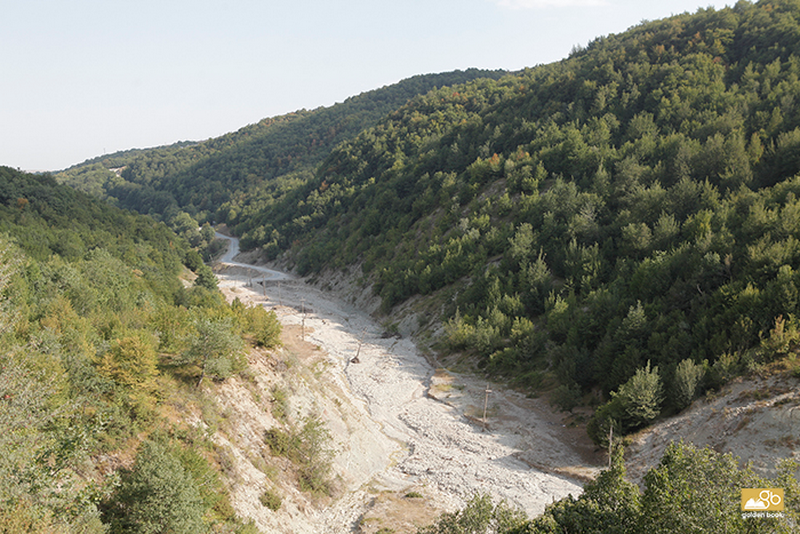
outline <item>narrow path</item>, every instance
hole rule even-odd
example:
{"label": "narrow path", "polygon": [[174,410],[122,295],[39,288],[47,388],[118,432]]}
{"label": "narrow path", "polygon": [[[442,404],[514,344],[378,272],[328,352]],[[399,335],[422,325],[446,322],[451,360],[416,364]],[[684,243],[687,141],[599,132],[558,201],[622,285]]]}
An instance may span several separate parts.
{"label": "narrow path", "polygon": [[263,279],[270,280],[285,280],[294,279],[294,277],[286,273],[251,264],[242,263],[234,261],[235,257],[239,255],[240,251],[239,244],[239,239],[227,236],[216,231],[214,236],[218,239],[228,240],[229,246],[226,252],[217,262],[218,263],[234,267],[246,268],[257,272],[261,274]]}
{"label": "narrow path", "polygon": [[[475,492],[485,492],[519,507],[531,517],[540,514],[546,505],[571,493],[576,496],[582,492],[581,486],[573,480],[532,468],[531,464],[579,465],[583,462],[576,450],[555,431],[553,422],[532,411],[519,414],[524,398],[517,393],[494,387],[489,408],[496,418],[487,432],[450,403],[440,402],[429,394],[435,370],[409,339],[385,338],[383,328],[362,312],[284,273],[233,261],[238,249],[238,240],[219,235],[232,241],[231,248],[221,261],[228,265],[253,269],[268,276],[267,283],[256,292],[266,294],[267,305],[275,308],[283,324],[304,324],[309,333],[307,340],[318,346],[328,355],[332,370],[358,401],[364,402],[370,418],[378,424],[383,434],[397,444],[395,452],[387,457],[367,458],[371,453],[362,446],[358,457],[349,458],[347,462],[365,462],[382,467],[369,473],[370,481],[397,491],[405,487],[425,487],[427,495],[447,510],[459,507]],[[319,532],[349,532],[370,496],[354,488],[352,492],[321,512],[315,520]],[[465,395],[476,388],[476,382],[458,376],[456,395]],[[235,285],[238,291],[245,291],[241,278],[219,274],[221,287]],[[386,448],[375,445],[375,454],[386,456]],[[504,423],[503,414],[516,413],[512,422]],[[295,279],[290,284],[273,284],[269,281]],[[301,306],[310,311],[300,315]],[[351,362],[357,351],[358,363]],[[285,306],[276,306],[279,298]]]}

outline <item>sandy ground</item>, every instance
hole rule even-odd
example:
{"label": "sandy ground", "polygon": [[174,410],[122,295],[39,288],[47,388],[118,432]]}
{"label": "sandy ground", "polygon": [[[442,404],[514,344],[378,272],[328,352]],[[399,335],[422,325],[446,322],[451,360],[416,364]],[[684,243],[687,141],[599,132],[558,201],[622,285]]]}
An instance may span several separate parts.
{"label": "sandy ground", "polygon": [[[251,504],[257,493],[246,488],[248,484],[263,486],[266,482],[256,475],[251,481],[246,475],[234,495],[234,505],[240,513],[254,518],[261,530],[288,532],[370,532],[365,518],[376,505],[391,506],[391,498],[379,499],[386,491],[398,496],[410,491],[423,493],[427,507],[438,510],[455,510],[476,492],[486,492],[524,510],[530,516],[539,515],[547,504],[571,494],[576,496],[583,492],[578,478],[595,470],[588,465],[587,443],[580,430],[567,429],[545,403],[490,384],[488,397],[486,381],[435,369],[408,339],[388,336],[367,314],[286,274],[232,261],[239,248],[234,240],[232,248],[215,269],[225,295],[275,310],[286,332],[292,332],[317,353],[317,373],[291,386],[298,396],[293,409],[298,413],[320,413],[333,434],[337,451],[334,468],[345,489],[333,501],[305,507],[288,503],[282,511],[286,519]],[[220,392],[233,407],[236,394],[231,387]],[[301,395],[304,386],[326,394]],[[258,428],[269,428],[271,421],[263,420]],[[242,421],[243,428],[257,423]]]}

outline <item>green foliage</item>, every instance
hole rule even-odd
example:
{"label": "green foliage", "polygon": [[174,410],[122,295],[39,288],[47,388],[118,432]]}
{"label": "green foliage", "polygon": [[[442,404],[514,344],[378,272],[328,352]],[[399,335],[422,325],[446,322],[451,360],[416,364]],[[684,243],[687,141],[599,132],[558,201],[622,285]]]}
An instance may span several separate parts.
{"label": "green foliage", "polygon": [[[233,225],[246,222],[241,218],[253,215],[266,204],[272,204],[272,198],[287,195],[329,154],[333,147],[375,124],[409,99],[437,87],[461,83],[479,77],[499,77],[505,72],[470,70],[416,76],[393,85],[367,92],[330,107],[310,111],[302,110],[282,116],[265,119],[219,138],[197,143],[187,142],[146,150],[130,150],[93,159],[58,174],[57,179],[61,182],[112,201],[119,206],[159,217],[190,240],[197,231],[196,221],[215,219]],[[259,228],[253,233],[268,241],[284,243],[281,237]],[[246,235],[243,244],[253,243],[253,237]],[[241,203],[242,193],[248,193],[246,201]]]}
{"label": "green foliage", "polygon": [[572,410],[580,404],[582,395],[579,387],[575,384],[561,384],[555,389],[551,395],[551,403],[557,406],[560,410],[572,412]]}
{"label": "green foliage", "polygon": [[679,410],[688,407],[696,396],[699,387],[705,373],[705,368],[701,365],[695,364],[692,360],[687,359],[680,362],[675,371],[675,375],[673,383],[673,401],[675,405]]}
{"label": "green foliage", "polygon": [[271,389],[272,399],[271,412],[274,418],[283,423],[286,423],[288,415],[288,396],[285,390],[276,385]]}
{"label": "green foliage", "polygon": [[[203,288],[184,289],[178,278],[189,245],[161,223],[101,204],[44,176],[32,176],[0,166],[0,420],[0,479],[0,525],[12,532],[106,532],[113,519],[116,531],[166,531],[150,522],[157,516],[185,531],[205,531],[203,518],[221,530],[239,524],[216,472],[195,449],[179,448],[147,458],[144,449],[134,471],[123,476],[124,488],[115,493],[112,473],[95,482],[97,460],[112,452],[125,455],[133,440],[172,425],[162,417],[161,400],[182,395],[174,387],[187,368],[174,365],[196,335],[194,322],[200,318],[224,318],[232,315],[220,294]],[[132,495],[140,490],[164,501],[162,508]],[[202,501],[198,509],[193,496],[180,492],[195,485]],[[227,334],[235,336],[237,331],[229,321]]]}
{"label": "green foliage", "polygon": [[242,340],[233,330],[231,319],[198,318],[194,325],[196,333],[183,356],[183,362],[196,365],[201,369],[198,387],[206,376],[216,380],[223,380],[243,370],[246,366],[246,362],[243,352],[244,346]]}
{"label": "green foliage", "polygon": [[276,511],[280,509],[282,503],[282,499],[280,495],[273,490],[267,489],[261,495],[259,499],[262,505],[273,511]]}
{"label": "green foliage", "polygon": [[642,514],[638,487],[625,479],[626,472],[621,448],[618,448],[614,455],[611,467],[600,474],[597,479],[586,484],[583,494],[576,499],[571,495],[547,507],[544,514],[531,522],[523,532],[534,533],[558,533],[565,532],[585,534],[638,534]]}
{"label": "green foliage", "polygon": [[626,433],[646,425],[659,415],[663,398],[663,389],[657,366],[651,369],[649,361],[646,366],[637,370],[635,374],[616,391],[611,393],[612,399],[598,408],[593,415],[587,426],[587,432],[592,440],[598,445],[603,446],[607,445],[608,437],[611,428],[616,434]]}
{"label": "green foliage", "polygon": [[[565,61],[492,80],[483,79],[418,96],[373,127],[333,150],[314,175],[304,177],[288,190],[259,194],[228,206],[247,246],[262,246],[272,254],[285,251],[303,273],[360,262],[388,310],[412,295],[430,295],[447,286],[459,296],[444,311],[446,349],[476,353],[489,372],[505,374],[532,372],[546,357],[558,362],[557,374],[564,385],[601,386],[606,394],[617,389],[648,361],[670,373],[683,360],[716,362],[724,354],[742,353],[758,344],[778,316],[797,312],[796,274],[800,228],[784,221],[796,220],[799,168],[792,156],[800,118],[787,102],[800,96],[797,74],[800,59],[793,47],[796,4],[782,1],[777,9],[748,4],[644,23],[622,34],[600,39]],[[512,334],[522,318],[533,324],[542,341],[527,342]]]}
{"label": "green foliage", "polygon": [[197,277],[194,283],[198,286],[211,290],[217,289],[217,280],[212,270],[208,265],[202,264],[196,270]]}
{"label": "green foliage", "polygon": [[245,332],[252,335],[257,345],[266,348],[272,348],[280,345],[280,336],[282,327],[274,311],[267,311],[264,307],[259,305],[246,307],[234,305],[236,309],[239,322]]}
{"label": "green foliage", "polygon": [[[611,533],[637,534],[682,532],[715,534],[719,532],[742,533],[770,532],[787,533],[794,531],[799,510],[793,497],[797,491],[796,464],[779,466],[779,475],[771,480],[760,478],[748,467],[740,469],[738,460],[729,455],[721,455],[710,449],[699,449],[679,441],[668,446],[658,466],[651,469],[644,477],[644,492],[640,494],[638,486],[626,481],[621,448],[616,451],[611,467],[585,486],[583,494],[577,498],[570,496],[547,507],[542,515],[515,532],[531,534],[559,534],[568,532],[576,534]],[[784,488],[786,509],[782,518],[744,518],[740,510],[741,488],[776,487]]]}
{"label": "green foliage", "polygon": [[622,422],[629,428],[636,428],[650,422],[658,416],[663,398],[661,380],[658,371],[658,366],[651,369],[649,360],[644,369],[638,369],[634,375],[614,393],[612,393],[612,398],[619,401],[626,415]]}
{"label": "green foliage", "polygon": [[[413,296],[429,299],[445,326],[442,348],[475,357],[486,372],[511,377],[553,376],[574,395],[598,387],[607,395],[622,388],[647,361],[662,370],[672,409],[686,403],[691,376],[673,374],[681,361],[707,362],[702,388],[716,388],[737,374],[754,370],[792,349],[797,338],[771,334],[777,318],[799,317],[800,223],[800,107],[800,58],[797,42],[800,6],[793,0],[778,0],[684,13],[595,40],[565,60],[511,74],[471,72],[419,78],[316,112],[303,112],[270,119],[207,142],[118,154],[86,164],[124,170],[115,178],[98,168],[69,170],[62,179],[82,171],[89,187],[125,206],[153,213],[191,239],[204,239],[195,222],[224,221],[242,238],[242,246],[287,260],[303,275],[356,264],[380,297],[384,313]],[[72,262],[97,235],[73,235],[28,222],[19,246],[45,260],[53,251]],[[6,223],[19,227],[34,212],[46,212],[58,203],[15,181],[0,191]],[[637,415],[621,400],[611,399],[593,426],[598,436],[613,418],[625,429],[645,423],[657,406]],[[56,281],[68,285],[73,308],[79,312],[92,301],[66,270]],[[175,290],[188,303],[200,305],[213,299],[199,286],[189,294]]]}
{"label": "green foliage", "polygon": [[510,507],[503,502],[494,505],[490,496],[486,494],[476,494],[469,500],[464,508],[456,512],[443,514],[435,523],[427,527],[417,530],[417,534],[499,534],[516,532],[524,523],[524,513]]}
{"label": "green foliage", "polygon": [[334,452],[330,447],[331,436],[328,430],[317,416],[311,416],[303,419],[303,425],[300,429],[287,431],[274,427],[268,430],[265,435],[265,439],[273,455],[286,457],[294,463],[298,471],[299,486],[302,491],[308,491],[313,493],[330,494],[333,488],[332,482],[329,477]]}
{"label": "green foliage", "polygon": [[204,508],[203,502],[194,480],[185,470],[178,459],[165,447],[155,442],[145,442],[137,455],[136,461],[131,471],[123,474],[120,485],[108,504],[104,518],[111,526],[111,532],[150,533],[154,534],[166,532],[193,534],[208,531],[207,525],[203,521]]}
{"label": "green foliage", "polygon": [[107,351],[99,358],[98,367],[100,374],[114,381],[117,385],[123,398],[123,403],[140,417],[149,415],[153,410],[156,400],[154,395],[157,389],[155,380],[158,375],[156,350],[157,342],[154,336],[142,333],[114,340]]}

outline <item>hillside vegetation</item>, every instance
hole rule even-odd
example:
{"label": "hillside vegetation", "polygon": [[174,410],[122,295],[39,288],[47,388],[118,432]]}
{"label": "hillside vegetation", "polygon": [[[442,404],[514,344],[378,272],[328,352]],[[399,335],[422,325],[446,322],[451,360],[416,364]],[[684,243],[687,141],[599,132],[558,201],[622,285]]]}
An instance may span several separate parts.
{"label": "hillside vegetation", "polygon": [[[216,288],[216,279],[187,242],[151,218],[120,210],[55,182],[52,177],[30,175],[0,166],[0,452],[0,530],[4,532],[246,532],[249,527],[236,518],[220,476],[216,451],[204,431],[173,415],[192,409],[212,414],[216,407],[199,386],[203,380],[222,380],[245,369],[243,335],[267,345],[276,342],[280,326],[274,316],[261,309],[229,306]],[[181,282],[194,277],[194,284]]]}
{"label": "hillside vegetation", "polygon": [[611,418],[628,431],[654,418],[662,409],[681,410],[697,393],[785,353],[796,339],[800,172],[800,55],[800,2],[778,1],[703,10],[637,26],[622,34],[597,39],[562,62],[534,68],[496,80],[483,79],[419,96],[355,139],[338,146],[309,181],[280,196],[262,195],[221,205],[216,217],[241,233],[243,246],[260,247],[270,257],[288,253],[302,274],[358,264],[381,296],[385,312],[414,295],[428,296],[444,306],[444,349],[475,354],[488,372],[508,376],[521,386],[536,387],[557,378],[560,398],[567,407],[592,389],[618,393],[593,427],[598,442]]}
{"label": "hillside vegetation", "polygon": [[[159,213],[174,222],[178,207],[199,219],[226,223],[242,238],[242,247],[291,260],[302,275],[357,265],[380,296],[386,312],[415,295],[442,311],[420,316],[421,327],[447,323],[439,349],[473,355],[485,370],[529,389],[558,386],[555,398],[566,409],[598,393],[607,399],[589,429],[599,444],[611,424],[624,432],[637,428],[663,412],[680,410],[702,391],[787,353],[796,343],[800,245],[800,54],[800,1],[780,0],[709,9],[642,24],[621,34],[598,38],[563,61],[500,77],[485,77],[421,93],[354,137],[369,121],[349,121],[366,113],[358,106],[384,93],[366,93],[334,108],[271,119],[208,143],[102,160],[100,167],[122,166],[119,186],[104,181],[103,193],[122,205]],[[86,166],[69,170],[61,180],[85,184]],[[374,107],[374,120],[409,94]],[[263,132],[288,132],[278,143],[265,145]]]}

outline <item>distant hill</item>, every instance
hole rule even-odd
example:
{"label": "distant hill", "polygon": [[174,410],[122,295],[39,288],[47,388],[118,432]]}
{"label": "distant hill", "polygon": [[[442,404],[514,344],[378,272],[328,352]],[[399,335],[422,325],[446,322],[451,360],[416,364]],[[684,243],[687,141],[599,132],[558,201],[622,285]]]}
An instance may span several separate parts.
{"label": "distant hill", "polygon": [[57,174],[59,182],[107,199],[122,207],[170,219],[179,208],[201,221],[212,218],[220,204],[236,197],[248,197],[263,189],[274,195],[313,176],[314,169],[330,152],[335,145],[370,127],[414,96],[425,93],[435,87],[461,83],[480,77],[498,78],[506,72],[470,69],[439,74],[421,75],[349,98],[341,103],[312,110],[301,110],[281,116],[265,119],[224,136],[201,142],[182,142],[163,147],[131,150],[91,159]]}

